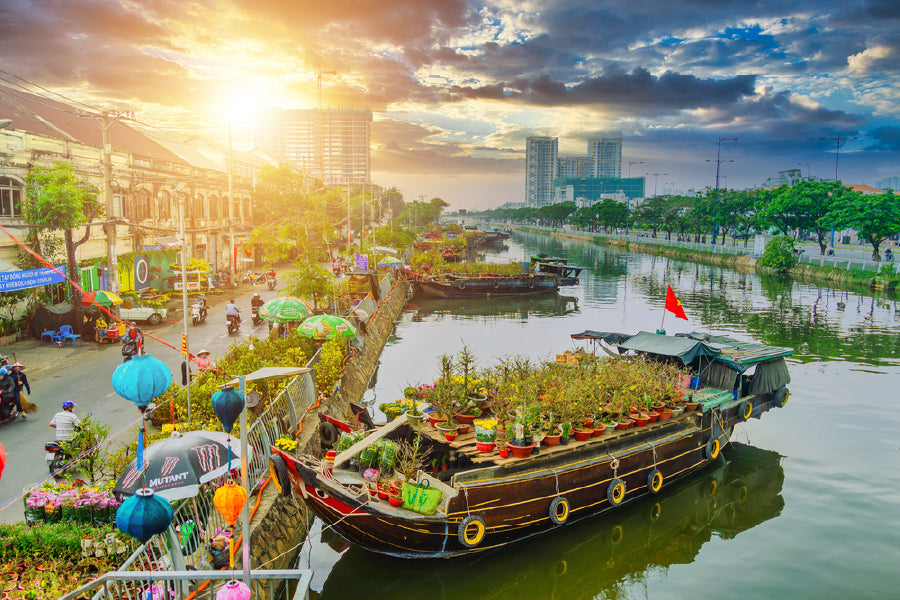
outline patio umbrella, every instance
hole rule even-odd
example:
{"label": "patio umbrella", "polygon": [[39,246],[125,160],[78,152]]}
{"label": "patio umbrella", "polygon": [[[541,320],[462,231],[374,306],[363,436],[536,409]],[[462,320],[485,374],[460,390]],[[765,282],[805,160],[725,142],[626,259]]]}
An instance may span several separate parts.
{"label": "patio umbrella", "polygon": [[324,340],[339,336],[347,338],[352,338],[356,336],[356,331],[353,325],[348,319],[332,315],[318,315],[308,318],[299,326],[297,330],[300,335],[315,339]]}
{"label": "patio umbrella", "polygon": [[89,306],[95,304],[103,306],[119,305],[125,302],[119,296],[110,292],[103,290],[98,290],[85,295],[82,298],[82,302],[83,306]]}
{"label": "patio umbrella", "polygon": [[296,322],[301,321],[307,316],[312,314],[313,310],[309,303],[303,299],[291,296],[281,296],[267,302],[259,309],[259,316],[263,319],[275,322]]}
{"label": "patio umbrella", "polygon": [[377,263],[377,267],[388,267],[396,265],[402,265],[403,261],[398,258],[392,257],[386,257]]}
{"label": "patio umbrella", "polygon": [[144,486],[153,489],[156,494],[172,501],[196,496],[199,491],[199,485],[217,478],[240,466],[240,438],[231,437],[231,462],[228,462],[227,434],[223,432],[193,431],[183,433],[176,431],[168,438],[149,445],[144,451],[144,469],[137,472],[136,461],[132,462],[119,479],[113,491],[120,495],[131,495]]}

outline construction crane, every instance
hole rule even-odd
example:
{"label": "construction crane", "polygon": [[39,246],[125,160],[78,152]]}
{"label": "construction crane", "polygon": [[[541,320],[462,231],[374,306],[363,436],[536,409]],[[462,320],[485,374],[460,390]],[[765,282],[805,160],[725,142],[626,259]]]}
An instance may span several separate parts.
{"label": "construction crane", "polygon": [[337,71],[331,70],[327,71],[320,71],[316,72],[317,80],[317,106],[318,110],[322,111],[322,75],[335,75]]}

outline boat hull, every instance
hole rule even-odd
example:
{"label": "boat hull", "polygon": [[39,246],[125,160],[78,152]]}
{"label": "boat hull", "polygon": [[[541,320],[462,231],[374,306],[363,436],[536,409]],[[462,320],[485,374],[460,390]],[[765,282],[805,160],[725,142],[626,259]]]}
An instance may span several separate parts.
{"label": "boat hull", "polygon": [[[743,420],[736,401],[705,412],[686,413],[677,419],[589,440],[520,460],[506,460],[455,474],[449,485],[459,492],[448,500],[444,510],[430,516],[399,508],[371,497],[363,486],[356,487],[339,484],[318,472],[316,464],[284,454],[292,484],[315,513],[347,540],[375,552],[406,558],[452,557],[491,550],[609,511],[635,499],[658,492],[669,484],[716,462],[734,424]],[[773,406],[772,401],[758,398],[751,415],[756,417]],[[657,469],[662,476],[660,487],[654,490],[654,474]]]}
{"label": "boat hull", "polygon": [[414,282],[415,294],[421,297],[430,298],[447,299],[505,297],[518,297],[554,293],[558,291],[559,285],[559,279],[554,275],[543,275],[538,274],[520,277],[482,277],[460,278],[450,281],[418,280]]}

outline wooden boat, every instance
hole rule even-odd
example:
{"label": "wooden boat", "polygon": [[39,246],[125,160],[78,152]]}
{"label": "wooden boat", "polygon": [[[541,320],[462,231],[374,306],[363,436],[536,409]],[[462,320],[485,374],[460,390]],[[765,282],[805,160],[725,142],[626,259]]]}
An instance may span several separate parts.
{"label": "wooden boat", "polygon": [[577,285],[580,281],[579,277],[583,268],[568,266],[568,259],[563,258],[551,257],[543,255],[531,256],[531,264],[534,272],[556,274],[559,278],[559,286]]}
{"label": "wooden boat", "polygon": [[[539,449],[540,453],[522,458],[501,458],[496,451],[479,452],[472,432],[448,442],[427,425],[409,425],[407,415],[402,415],[335,457],[333,469],[312,456],[294,457],[274,448],[270,466],[276,486],[286,494],[296,491],[319,517],[348,540],[372,551],[407,558],[453,557],[495,549],[616,508],[637,498],[658,493],[668,485],[715,462],[735,425],[787,403],[789,377],[784,359],[792,350],[742,343],[725,338],[667,336],[643,332],[635,336],[624,336],[618,347],[621,352],[635,352],[684,363],[714,384],[691,392],[700,407],[643,427],[612,431],[583,441]],[[435,446],[454,450],[467,459],[457,468],[442,472],[439,477],[419,471],[415,483],[418,489],[440,490],[440,501],[434,514],[423,514],[373,498],[362,475],[348,468],[351,457],[381,438],[397,439],[410,437],[416,430]]]}
{"label": "wooden boat", "polygon": [[500,297],[519,297],[558,292],[559,279],[556,275],[535,273],[516,276],[473,276],[451,275],[444,276],[440,279],[420,277],[414,280],[414,290],[416,295],[427,298],[452,299]]}

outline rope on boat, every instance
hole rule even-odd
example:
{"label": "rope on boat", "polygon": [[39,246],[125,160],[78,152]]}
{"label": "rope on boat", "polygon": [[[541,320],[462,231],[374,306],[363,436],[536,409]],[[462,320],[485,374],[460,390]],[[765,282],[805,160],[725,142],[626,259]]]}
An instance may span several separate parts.
{"label": "rope on boat", "polygon": [[554,472],[555,483],[556,489],[556,495],[558,498],[560,494],[558,478],[558,473]]}

